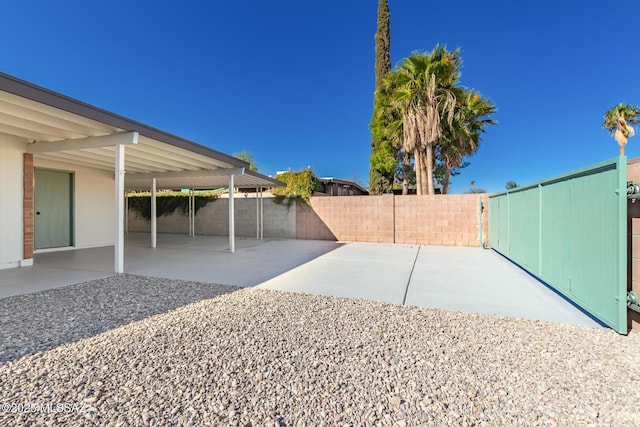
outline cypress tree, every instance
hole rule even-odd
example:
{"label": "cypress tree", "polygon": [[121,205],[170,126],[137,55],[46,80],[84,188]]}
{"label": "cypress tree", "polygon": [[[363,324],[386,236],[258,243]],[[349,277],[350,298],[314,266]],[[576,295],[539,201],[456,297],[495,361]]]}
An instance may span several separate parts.
{"label": "cypress tree", "polygon": [[378,19],[377,23],[378,27],[377,32],[374,37],[375,43],[376,63],[375,61],[376,84],[376,90],[380,89],[387,74],[391,71],[390,48],[390,14],[387,0],[379,0],[378,9]]}
{"label": "cypress tree", "polygon": [[[376,111],[377,105],[376,98],[374,95],[374,109],[371,127],[372,131],[369,183],[369,190],[371,194],[378,194],[390,192],[392,189],[394,179],[397,151],[384,137],[374,130],[374,122],[377,116]],[[375,61],[376,87],[376,91],[381,88],[384,80],[391,70],[390,47],[390,14],[387,0],[379,0],[378,5],[378,12],[377,31],[374,37],[376,58]]]}

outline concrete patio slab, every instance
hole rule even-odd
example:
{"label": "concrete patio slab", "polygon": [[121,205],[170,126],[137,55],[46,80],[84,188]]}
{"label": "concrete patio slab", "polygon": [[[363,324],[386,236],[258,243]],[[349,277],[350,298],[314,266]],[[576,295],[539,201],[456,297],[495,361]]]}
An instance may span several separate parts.
{"label": "concrete patio slab", "polygon": [[4,298],[19,295],[43,291],[73,284],[108,277],[114,273],[76,269],[69,269],[56,267],[52,267],[45,265],[35,265],[29,267],[0,270],[0,298]]}
{"label": "concrete patio slab", "polygon": [[[126,238],[125,257],[125,272],[139,275],[238,286],[253,286],[307,262],[343,245],[333,241],[293,240],[258,240],[254,238],[236,238],[236,253],[228,252],[228,238],[223,236],[201,236],[189,237],[184,235],[158,234],[158,248],[149,248],[149,235],[145,233],[129,233]],[[34,256],[34,266],[16,269],[0,270],[0,298],[50,289],[113,275],[114,246],[95,248],[39,253]]]}
{"label": "concrete patio slab", "polygon": [[358,243],[349,243],[341,248],[320,257],[313,261],[263,283],[259,287],[284,291],[301,292],[340,297],[357,298],[448,310],[541,320],[593,327],[602,327],[599,323],[588,316],[559,295],[495,252],[478,248]]}
{"label": "concrete patio slab", "polygon": [[561,296],[494,251],[477,248],[459,247],[421,246],[407,293],[407,304],[456,311],[498,315],[598,327],[598,323],[586,315]]}
{"label": "concrete patio slab", "polygon": [[418,246],[414,245],[403,245],[356,243],[349,243],[306,264],[263,283],[258,287],[276,290],[383,301],[402,305],[406,287],[413,264]]}
{"label": "concrete patio slab", "polygon": [[258,240],[250,238],[236,238],[236,253],[230,253],[227,248],[228,241],[226,237],[208,236],[197,236],[193,238],[177,238],[171,235],[165,235],[162,240],[158,239],[158,248],[150,249],[145,241],[137,240],[130,243],[126,251],[125,271],[134,274],[246,287],[256,285],[340,247],[339,243],[332,241],[291,240]]}
{"label": "concrete patio slab", "polygon": [[[596,327],[600,325],[573,305],[492,250],[474,248],[298,240],[257,240],[253,238],[237,238],[235,254],[229,253],[227,237],[158,234],[158,248],[150,249],[148,233],[129,233],[126,240],[125,271],[130,274],[246,287],[251,286],[276,290],[372,300],[442,309],[558,322]],[[40,253],[36,255],[33,267],[0,271],[0,298],[48,289],[110,276],[113,270],[113,246],[70,251]]]}

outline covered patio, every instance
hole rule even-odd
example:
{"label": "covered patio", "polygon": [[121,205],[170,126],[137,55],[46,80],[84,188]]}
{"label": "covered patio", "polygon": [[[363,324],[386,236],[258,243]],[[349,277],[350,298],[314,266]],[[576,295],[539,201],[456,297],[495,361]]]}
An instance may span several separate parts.
{"label": "covered patio", "polygon": [[[110,246],[113,252],[111,272],[124,273],[125,190],[142,190],[151,192],[151,231],[147,244],[153,248],[157,246],[156,219],[156,193],[158,189],[188,190],[229,188],[228,252],[235,252],[234,189],[251,188],[261,193],[263,189],[284,185],[270,177],[249,170],[249,164],[237,158],[8,75],[0,72],[0,180],[6,183],[0,198],[3,219],[0,223],[0,239],[4,240],[0,252],[0,269],[32,266],[35,255],[48,251],[72,250]],[[256,225],[258,238],[262,219]]]}

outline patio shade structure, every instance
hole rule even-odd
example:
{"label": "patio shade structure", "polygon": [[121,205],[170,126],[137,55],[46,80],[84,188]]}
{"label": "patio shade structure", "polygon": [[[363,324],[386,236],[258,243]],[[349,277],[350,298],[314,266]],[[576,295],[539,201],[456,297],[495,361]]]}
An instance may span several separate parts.
{"label": "patio shade structure", "polygon": [[[232,253],[235,247],[234,234],[233,196],[234,188],[251,188],[262,189],[285,185],[269,177],[249,170],[249,164],[232,156],[38,86],[0,72],[0,143],[23,143],[27,154],[40,161],[55,162],[59,164],[80,166],[94,170],[112,173],[114,178],[115,235],[114,239],[115,273],[124,273],[124,190],[146,190],[152,193],[152,210],[155,214],[155,189],[207,189],[229,187],[229,246]],[[152,215],[152,246],[155,247],[155,215]],[[25,197],[26,211],[28,201]]]}

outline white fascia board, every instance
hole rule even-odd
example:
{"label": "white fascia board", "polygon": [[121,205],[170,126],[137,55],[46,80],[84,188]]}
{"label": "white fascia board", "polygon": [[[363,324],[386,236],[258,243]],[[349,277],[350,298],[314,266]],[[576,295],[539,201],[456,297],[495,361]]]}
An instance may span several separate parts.
{"label": "white fascia board", "polygon": [[35,142],[27,146],[28,152],[33,154],[50,152],[78,150],[110,146],[138,144],[138,132],[121,132],[108,135],[64,140],[47,142]]}
{"label": "white fascia board", "polygon": [[195,170],[179,171],[157,172],[137,173],[128,175],[132,180],[136,180],[148,178],[150,180],[154,178],[158,179],[167,178],[179,178],[202,177],[227,176],[232,175],[243,175],[246,169],[242,168],[219,168],[217,169],[207,169]]}

